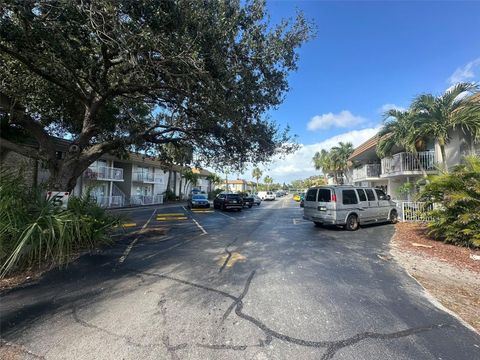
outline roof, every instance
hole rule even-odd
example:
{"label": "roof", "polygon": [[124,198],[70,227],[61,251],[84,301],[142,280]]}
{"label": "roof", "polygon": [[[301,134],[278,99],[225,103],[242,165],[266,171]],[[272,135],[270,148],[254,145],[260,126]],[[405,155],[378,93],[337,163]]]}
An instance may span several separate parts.
{"label": "roof", "polygon": [[213,174],[209,171],[205,169],[199,168],[194,168],[193,167],[192,172],[198,174],[202,176],[208,176]]}
{"label": "roof", "polygon": [[239,179],[235,180],[227,180],[227,183],[230,184],[244,184],[248,183],[244,180],[242,179]]}
{"label": "roof", "polygon": [[354,150],[350,156],[348,160],[350,160],[361,154],[366,151],[374,147],[378,144],[378,135],[374,136],[363,143],[356,148]]}

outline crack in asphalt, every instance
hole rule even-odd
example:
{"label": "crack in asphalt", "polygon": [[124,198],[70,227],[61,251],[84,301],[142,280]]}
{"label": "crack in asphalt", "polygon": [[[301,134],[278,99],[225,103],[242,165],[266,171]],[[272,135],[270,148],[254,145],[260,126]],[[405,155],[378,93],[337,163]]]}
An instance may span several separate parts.
{"label": "crack in asphalt", "polygon": [[238,304],[245,297],[248,292],[249,288],[254,276],[256,271],[255,270],[251,272],[251,273],[247,279],[243,290],[239,297],[229,306],[222,317],[222,323],[227,319],[230,314]]}
{"label": "crack in asphalt", "polygon": [[126,343],[135,347],[145,348],[149,348],[158,346],[161,344],[142,344],[137,342],[133,340],[131,336],[123,335],[115,333],[111,331],[90,323],[80,318],[78,314],[77,306],[73,305],[72,308],[72,316],[75,322],[85,327],[93,329],[102,332],[119,339],[123,339]]}
{"label": "crack in asphalt", "polygon": [[[327,349],[323,355],[320,360],[328,360],[333,358],[337,351],[343,348],[351,346],[366,339],[377,339],[384,340],[401,338],[437,329],[443,328],[454,327],[454,324],[434,324],[406,329],[400,331],[389,333],[365,332],[357,334],[349,338],[340,340],[318,341],[307,340],[286,335],[272,329],[256,318],[243,312],[243,300],[250,288],[251,283],[256,271],[252,271],[247,280],[240,296],[235,296],[223,291],[170,276],[160,274],[145,272],[140,272],[143,274],[162,278],[166,278],[172,281],[208,291],[214,292],[234,300],[233,304],[229,307],[223,317],[226,318],[232,310],[230,308],[234,309],[237,316],[249,322],[264,332],[266,336],[265,341],[260,340],[260,344],[269,344],[274,338],[280,340],[297,345],[308,347],[323,348]],[[242,350],[243,346],[247,349],[248,345],[208,345],[196,344],[199,346],[217,350],[236,348],[232,350]]]}
{"label": "crack in asphalt", "polygon": [[227,249],[234,244],[239,238],[240,237],[236,237],[235,239],[225,246],[224,250],[227,254],[227,257],[219,270],[220,273],[224,270],[232,256],[232,252]]}

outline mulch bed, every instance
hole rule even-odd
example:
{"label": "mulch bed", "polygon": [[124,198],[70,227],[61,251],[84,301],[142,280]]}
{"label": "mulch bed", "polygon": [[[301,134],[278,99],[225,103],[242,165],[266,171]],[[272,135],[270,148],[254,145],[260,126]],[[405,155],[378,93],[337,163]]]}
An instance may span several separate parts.
{"label": "mulch bed", "polygon": [[[429,238],[426,233],[426,229],[425,225],[414,223],[403,222],[396,224],[396,230],[395,241],[401,249],[423,256],[433,257],[439,260],[444,261],[461,269],[468,269],[480,273],[480,260],[473,260],[469,255],[475,255],[480,256],[480,250],[476,250],[436,241]],[[430,248],[412,245],[412,243],[420,244],[433,247]]]}

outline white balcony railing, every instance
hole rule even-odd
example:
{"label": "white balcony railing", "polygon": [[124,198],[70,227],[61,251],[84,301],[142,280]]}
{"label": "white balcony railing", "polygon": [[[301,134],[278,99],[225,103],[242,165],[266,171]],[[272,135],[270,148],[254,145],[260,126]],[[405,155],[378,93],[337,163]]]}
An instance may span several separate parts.
{"label": "white balcony railing", "polygon": [[121,207],[125,205],[125,200],[124,196],[98,196],[92,195],[99,206],[107,208],[114,207]]}
{"label": "white balcony railing", "polygon": [[354,168],[353,171],[353,180],[355,181],[359,181],[364,180],[370,178],[378,178],[380,177],[381,165],[379,164],[368,164],[362,166],[358,168]]}
{"label": "white balcony railing", "polygon": [[145,205],[158,204],[162,204],[163,202],[163,195],[132,195],[130,198],[130,205]]}
{"label": "white balcony railing", "polygon": [[123,181],[123,168],[119,168],[102,166],[93,166],[86,169],[84,173],[84,177],[90,179],[100,180],[115,181]]}
{"label": "white balcony railing", "polygon": [[133,181],[149,183],[162,183],[163,181],[163,177],[155,176],[156,175],[152,172],[143,171],[133,172]]}
{"label": "white balcony railing", "polygon": [[389,176],[407,174],[420,174],[424,172],[432,172],[436,171],[436,160],[434,151],[427,151],[423,152],[418,152],[416,156],[411,153],[402,152],[381,160],[381,176]]}

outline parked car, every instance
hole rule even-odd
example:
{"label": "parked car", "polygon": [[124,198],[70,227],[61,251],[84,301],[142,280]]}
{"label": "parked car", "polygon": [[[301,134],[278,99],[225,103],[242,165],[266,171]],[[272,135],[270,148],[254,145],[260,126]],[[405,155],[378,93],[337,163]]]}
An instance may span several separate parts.
{"label": "parked car", "polygon": [[258,195],[254,194],[253,196],[254,200],[254,204],[258,206],[260,206],[260,203],[261,205],[262,200]]}
{"label": "parked car", "polygon": [[244,206],[245,207],[251,208],[254,204],[255,201],[253,195],[251,195],[247,193],[242,193],[244,194],[241,194]]}
{"label": "parked car", "polygon": [[312,221],[318,226],[330,224],[343,226],[347,230],[353,231],[358,229],[360,225],[371,223],[389,222],[394,223],[398,221],[398,212],[395,203],[380,189],[364,187],[344,186],[332,186],[311,187],[306,194],[304,204],[304,219]]}
{"label": "parked car", "polygon": [[300,202],[299,206],[300,204],[300,207],[304,208],[304,198],[301,198]]}
{"label": "parked car", "polygon": [[223,210],[223,211],[231,209],[235,209],[239,211],[241,211],[243,207],[243,201],[242,197],[238,194],[232,193],[221,193],[217,195],[217,196],[214,200],[214,208]]}
{"label": "parked car", "polygon": [[206,194],[193,194],[188,200],[187,206],[190,208],[210,208],[210,204],[208,200],[208,198]]}
{"label": "parked car", "polygon": [[295,201],[300,202],[302,198],[303,196],[304,198],[305,193],[303,192],[299,193],[294,194],[293,199]]}
{"label": "parked car", "polygon": [[270,191],[260,191],[258,194],[258,195],[261,199],[262,200],[267,200],[272,201],[276,199],[274,192]]}

